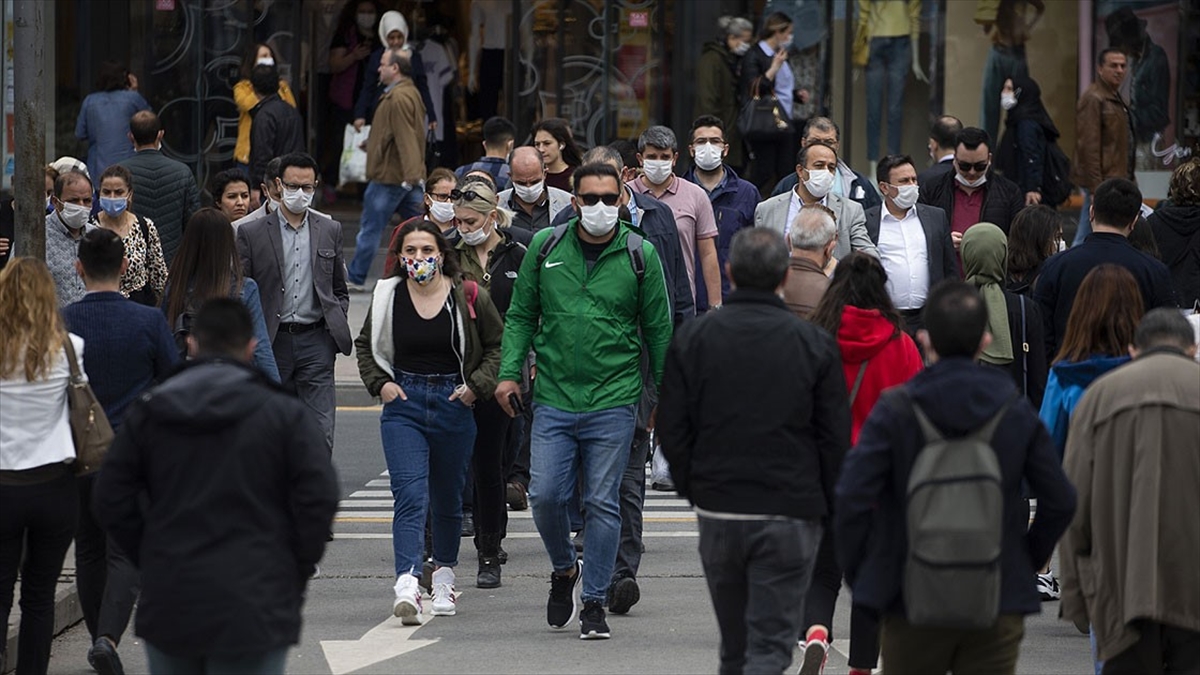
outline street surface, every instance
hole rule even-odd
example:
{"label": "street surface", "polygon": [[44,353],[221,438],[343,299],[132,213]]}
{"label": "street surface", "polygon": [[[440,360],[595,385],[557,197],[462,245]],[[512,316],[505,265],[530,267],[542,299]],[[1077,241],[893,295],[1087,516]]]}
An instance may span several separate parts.
{"label": "street surface", "polygon": [[[646,552],[639,579],[643,598],[628,616],[610,616],[611,641],[579,641],[577,628],[555,632],[544,623],[549,567],[529,511],[510,513],[509,536],[504,545],[511,559],[503,569],[503,587],[487,591],[474,588],[475,559],[472,541],[464,538],[458,567],[459,613],[453,617],[438,617],[415,629],[402,627],[391,617],[393,576],[390,534],[391,502],[387,492],[376,410],[342,409],[338,414],[335,454],[343,500],[318,578],[310,582],[301,643],[289,652],[288,673],[709,673],[717,671],[718,634],[699,561],[694,516],[677,495],[647,490]],[[1090,673],[1088,638],[1057,618],[1057,603],[1044,603],[1045,613],[1028,619],[1018,672],[1030,675]],[[50,673],[83,674],[92,672],[86,662],[88,633],[81,622],[55,640]],[[127,673],[148,673],[142,644],[130,628],[119,648]],[[846,644],[837,639],[826,672],[835,675],[847,672]],[[849,601],[843,592],[835,619],[834,636],[848,635]]]}

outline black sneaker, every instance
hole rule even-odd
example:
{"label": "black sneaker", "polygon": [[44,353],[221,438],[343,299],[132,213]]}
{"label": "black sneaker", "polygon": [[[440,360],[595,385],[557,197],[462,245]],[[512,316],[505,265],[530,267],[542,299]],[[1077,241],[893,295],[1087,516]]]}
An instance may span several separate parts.
{"label": "black sneaker", "polygon": [[635,579],[631,577],[623,577],[612,583],[609,589],[608,608],[613,614],[626,614],[640,599],[640,589]]}
{"label": "black sneaker", "polygon": [[598,601],[587,601],[580,616],[580,640],[588,640],[607,639],[611,637],[610,630],[606,622],[605,610],[602,603]]}
{"label": "black sneaker", "polygon": [[100,636],[94,642],[87,655],[88,664],[100,675],[124,675],[123,665],[117,652],[115,644],[106,637]]}
{"label": "black sneaker", "polygon": [[577,615],[579,611],[583,561],[577,560],[574,566],[574,576],[560,575],[556,573],[551,575],[551,588],[547,605],[547,617],[548,623],[552,628],[560,629],[571,623]]}

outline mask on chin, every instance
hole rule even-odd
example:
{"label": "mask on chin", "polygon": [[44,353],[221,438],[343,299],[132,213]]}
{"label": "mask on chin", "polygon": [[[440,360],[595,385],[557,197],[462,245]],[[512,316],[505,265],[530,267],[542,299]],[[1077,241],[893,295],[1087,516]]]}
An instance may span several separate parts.
{"label": "mask on chin", "polygon": [[981,176],[973,181],[966,180],[961,173],[956,172],[955,175],[956,181],[963,186],[969,188],[978,188],[985,184],[987,180],[987,175],[985,171]]}

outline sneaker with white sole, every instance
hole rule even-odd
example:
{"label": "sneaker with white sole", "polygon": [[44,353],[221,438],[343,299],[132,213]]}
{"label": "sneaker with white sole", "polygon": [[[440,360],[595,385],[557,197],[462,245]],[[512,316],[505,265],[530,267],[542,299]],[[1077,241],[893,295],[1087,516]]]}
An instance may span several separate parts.
{"label": "sneaker with white sole", "polygon": [[560,629],[571,623],[579,613],[583,561],[577,560],[573,568],[574,576],[555,573],[551,575],[551,588],[547,605],[547,617],[548,623],[552,628]]}
{"label": "sneaker with white sole", "polygon": [[827,660],[829,644],[824,640],[808,640],[803,645],[803,654],[799,670],[797,675],[819,675],[823,672]]}
{"label": "sneaker with white sole", "polygon": [[1057,580],[1053,575],[1051,571],[1044,574],[1038,573],[1037,576],[1036,586],[1042,601],[1050,601],[1059,600],[1061,595],[1060,588]]}
{"label": "sneaker with white sole", "polygon": [[399,575],[394,587],[395,597],[393,612],[394,616],[400,618],[403,625],[420,625],[422,612],[421,593],[417,578],[411,574],[406,573]]}
{"label": "sneaker with white sole", "polygon": [[456,600],[454,587],[455,577],[453,569],[448,567],[441,567],[434,571],[432,577],[432,615],[437,616],[453,616],[456,612]]}
{"label": "sneaker with white sole", "polygon": [[587,601],[580,615],[580,640],[589,640],[608,639],[612,636],[607,622],[603,603],[599,601]]}

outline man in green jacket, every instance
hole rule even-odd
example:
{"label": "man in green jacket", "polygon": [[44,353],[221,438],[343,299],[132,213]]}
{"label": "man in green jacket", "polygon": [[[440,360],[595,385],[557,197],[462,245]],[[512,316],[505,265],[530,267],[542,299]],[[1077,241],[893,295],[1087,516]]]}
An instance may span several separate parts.
{"label": "man in green jacket", "polygon": [[[655,380],[660,381],[672,330],[671,312],[661,263],[652,243],[628,238],[641,236],[618,219],[622,187],[618,172],[608,164],[586,164],[575,170],[573,205],[578,214],[547,252],[543,248],[557,233],[550,227],[535,234],[518,276],[505,325],[497,398],[508,414],[515,415],[509,396],[519,397],[520,368],[531,348],[536,352],[538,372],[534,387],[534,416],[531,434],[531,481],[529,495],[534,519],[554,568],[546,617],[553,628],[563,628],[574,620],[582,600],[581,639],[604,639],[610,636],[604,608],[620,537],[619,484],[628,460],[642,388],[639,360],[644,341]],[[586,575],[571,542],[567,507],[581,473],[585,521]]]}

